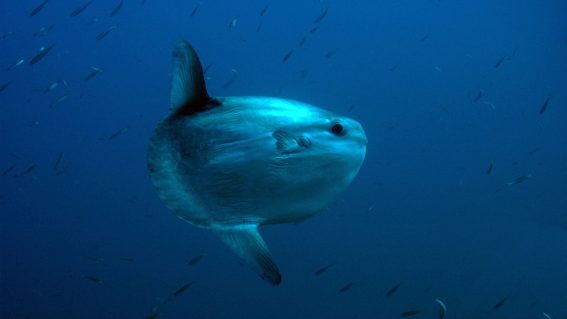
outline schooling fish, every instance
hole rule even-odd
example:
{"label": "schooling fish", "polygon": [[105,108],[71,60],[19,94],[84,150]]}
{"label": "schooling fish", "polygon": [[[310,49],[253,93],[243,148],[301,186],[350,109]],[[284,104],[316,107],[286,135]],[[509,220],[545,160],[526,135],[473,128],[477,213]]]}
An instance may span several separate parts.
{"label": "schooling fish", "polygon": [[199,0],[196,5],[190,15],[191,17],[195,16],[202,4],[201,0],[200,2]]}
{"label": "schooling fish", "polygon": [[492,173],[493,169],[493,163],[492,160],[489,164],[488,168],[486,172],[487,175],[490,175]]}
{"label": "schooling fish", "polygon": [[118,3],[110,13],[109,16],[112,17],[113,17],[122,9],[123,5],[123,0],[120,0]]}
{"label": "schooling fish", "polygon": [[541,107],[539,111],[539,115],[543,115],[546,111],[547,110],[550,98],[549,96],[545,101]]}
{"label": "schooling fish", "polygon": [[57,80],[49,84],[49,85],[44,91],[44,93],[46,93],[50,92],[55,89],[61,84],[66,85],[64,86],[68,87],[67,82],[64,80]]}
{"label": "schooling fish", "polygon": [[234,17],[231,21],[230,20],[229,27],[230,29],[235,28],[239,19],[239,16]]}
{"label": "schooling fish", "polygon": [[108,136],[107,140],[111,141],[117,138],[127,132],[129,128],[127,127],[123,127],[125,128],[122,128],[113,133],[109,136]]}
{"label": "schooling fish", "polygon": [[14,169],[17,165],[18,164],[14,164],[10,166],[3,171],[1,175],[3,177],[5,176]]}
{"label": "schooling fish", "polygon": [[532,175],[531,174],[527,174],[527,175],[518,176],[518,177],[511,181],[506,184],[509,186],[516,185],[524,182],[529,179]]}
{"label": "schooling fish", "polygon": [[267,11],[269,7],[269,4],[267,4],[260,12],[260,16],[264,16]]}
{"label": "schooling fish", "polygon": [[280,271],[258,229],[265,225],[297,222],[309,218],[327,207],[354,179],[364,160],[367,142],[362,126],[356,121],[298,101],[271,97],[211,97],[207,92],[201,64],[195,51],[187,41],[179,42],[173,52],[174,67],[169,115],[157,125],[150,140],[147,159],[150,178],[162,200],[182,219],[192,224],[212,231],[268,283],[276,286],[282,281]]}
{"label": "schooling fish", "polygon": [[33,36],[36,37],[43,37],[47,35],[54,27],[54,24],[53,24],[46,26],[42,26],[40,29],[33,33]]}
{"label": "schooling fish", "polygon": [[103,39],[114,30],[117,28],[117,25],[112,25],[114,26],[111,26],[107,29],[101,32],[96,36],[96,40],[99,41]]}
{"label": "schooling fish", "polygon": [[390,297],[391,296],[399,289],[402,284],[402,282],[399,282],[388,290],[385,294],[386,297]]}
{"label": "schooling fish", "polygon": [[223,86],[224,89],[228,89],[234,82],[237,78],[238,76],[238,72],[234,69],[232,69],[231,72],[232,72],[232,76],[231,77]]}
{"label": "schooling fish", "polygon": [[319,16],[314,19],[313,23],[316,24],[320,22],[325,18],[328,13],[328,8],[326,8]]}
{"label": "schooling fish", "polygon": [[78,7],[70,13],[70,17],[75,17],[82,13],[83,12],[92,4],[92,0],[84,3]]}
{"label": "schooling fish", "polygon": [[190,288],[194,283],[195,282],[190,282],[186,284],[177,289],[173,294],[174,297],[177,297],[182,294]]}
{"label": "schooling fish", "polygon": [[497,68],[499,68],[503,62],[506,58],[508,56],[504,56],[500,58],[496,63],[494,67]]}
{"label": "schooling fish", "polygon": [[204,257],[204,255],[199,255],[191,259],[187,264],[192,266],[196,264],[201,261]]}
{"label": "schooling fish", "polygon": [[153,312],[155,313],[151,313],[151,314],[144,317],[146,319],[155,319],[159,316],[159,312]]}
{"label": "schooling fish", "polygon": [[34,16],[40,12],[45,6],[48,2],[48,0],[46,0],[44,1],[38,5],[31,11],[29,15],[32,16]]}
{"label": "schooling fish", "polygon": [[68,99],[68,95],[65,95],[52,102],[49,106],[49,108],[53,109],[57,107],[62,103]]}
{"label": "schooling fish", "polygon": [[293,50],[290,51],[284,55],[284,58],[283,56],[282,61],[283,63],[287,62],[292,55],[293,54]]}
{"label": "schooling fish", "polygon": [[481,91],[480,89],[478,93],[473,100],[474,103],[478,102],[482,97],[483,93],[482,89]]}
{"label": "schooling fish", "polygon": [[35,170],[36,166],[37,165],[33,164],[29,166],[29,167],[22,171],[14,175],[14,177],[18,178],[27,175]]}
{"label": "schooling fish", "polygon": [[421,311],[423,310],[410,310],[408,311],[402,312],[400,315],[401,317],[408,318],[415,316],[423,312]]}
{"label": "schooling fish", "polygon": [[319,276],[323,274],[328,270],[334,266],[336,265],[333,263],[322,267],[315,271],[314,274],[315,276]]}
{"label": "schooling fish", "polygon": [[9,71],[14,69],[18,67],[24,63],[24,59],[19,59],[19,60],[9,65],[11,66],[5,69]]}
{"label": "schooling fish", "polygon": [[339,290],[340,293],[344,293],[351,289],[351,287],[354,285],[352,284],[354,283],[350,282],[348,283]]}
{"label": "schooling fish", "polygon": [[41,47],[38,51],[38,52],[29,62],[30,65],[33,65],[41,61],[51,50],[54,46],[54,44],[53,44],[46,47]]}
{"label": "schooling fish", "polygon": [[86,76],[85,76],[84,80],[87,81],[91,80],[92,79],[98,74],[103,71],[99,68],[98,68],[91,66],[91,72]]}
{"label": "schooling fish", "polygon": [[439,306],[440,307],[439,309],[438,318],[440,319],[444,319],[446,315],[447,311],[447,308],[444,302],[439,299],[435,299],[435,301]]}
{"label": "schooling fish", "polygon": [[12,84],[12,81],[8,81],[2,84],[0,84],[0,92],[2,92],[8,87]]}
{"label": "schooling fish", "polygon": [[100,284],[102,283],[102,280],[97,277],[89,275],[90,276],[84,276],[84,278],[90,281],[95,283]]}
{"label": "schooling fish", "polygon": [[503,298],[499,301],[493,306],[493,310],[497,310],[503,306],[508,300],[509,297],[507,296]]}
{"label": "schooling fish", "polygon": [[53,168],[53,170],[57,171],[59,166],[61,163],[63,159],[63,153],[60,153],[57,158]]}

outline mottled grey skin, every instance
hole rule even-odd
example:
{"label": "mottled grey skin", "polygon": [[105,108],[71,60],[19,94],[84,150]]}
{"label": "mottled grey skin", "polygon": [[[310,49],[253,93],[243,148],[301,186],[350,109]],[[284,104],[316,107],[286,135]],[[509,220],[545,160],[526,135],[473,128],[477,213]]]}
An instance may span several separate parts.
{"label": "mottled grey skin", "polygon": [[[184,41],[174,51],[175,70],[172,94],[172,113],[158,124],[150,141],[148,156],[150,176],[161,198],[178,216],[191,224],[213,230],[242,258],[266,280],[275,285],[282,281],[279,271],[257,229],[260,225],[299,222],[319,212],[350,184],[363,163],[367,141],[363,129],[358,122],[301,102],[269,97],[235,97],[209,98],[203,83],[200,64],[194,50]],[[338,135],[330,129],[339,122],[343,129]]]}

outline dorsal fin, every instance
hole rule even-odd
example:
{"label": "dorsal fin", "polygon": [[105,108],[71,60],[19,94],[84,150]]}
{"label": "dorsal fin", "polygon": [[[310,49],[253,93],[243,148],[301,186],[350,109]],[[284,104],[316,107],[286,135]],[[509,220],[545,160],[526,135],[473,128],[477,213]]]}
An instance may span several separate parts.
{"label": "dorsal fin", "polygon": [[187,41],[181,40],[175,47],[173,51],[173,63],[174,65],[172,79],[172,85],[170,99],[170,111],[175,113],[184,114],[191,114],[202,110],[210,100],[205,84],[202,66],[197,54],[191,45]]}

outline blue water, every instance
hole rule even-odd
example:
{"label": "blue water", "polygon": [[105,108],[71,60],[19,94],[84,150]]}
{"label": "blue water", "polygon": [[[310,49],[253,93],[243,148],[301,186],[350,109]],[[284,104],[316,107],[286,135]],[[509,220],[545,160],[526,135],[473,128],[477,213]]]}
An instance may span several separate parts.
{"label": "blue water", "polygon": [[[437,297],[448,306],[447,318],[542,318],[567,319],[567,3],[562,0],[534,1],[263,1],[205,1],[192,18],[197,1],[126,0],[115,17],[108,17],[118,1],[96,1],[75,18],[68,16],[83,0],[50,1],[33,18],[28,15],[41,1],[2,1],[0,8],[0,85],[12,81],[0,94],[0,187],[0,318],[143,318],[157,311],[160,318],[399,318],[402,311],[421,310],[415,318],[438,318]],[[352,185],[324,212],[299,225],[268,226],[261,230],[283,274],[283,284],[274,288],[262,281],[210,232],[192,226],[175,217],[158,198],[146,174],[146,144],[155,124],[168,113],[172,47],[180,38],[191,42],[209,68],[207,86],[212,95],[273,95],[304,101],[360,120],[369,139],[366,161]],[[55,45],[38,64],[27,64],[40,47]],[[171,301],[165,301],[182,285],[195,281],[194,285]],[[54,24],[53,31],[42,37],[32,36],[40,27]],[[313,35],[314,20],[328,7],[328,12]],[[42,91],[55,80],[67,81],[47,94]],[[313,272],[332,262],[336,265],[318,277]],[[99,42],[96,36],[113,25],[118,26]],[[385,292],[401,281],[400,289],[387,298]],[[199,254],[205,257],[192,267],[186,263]],[[85,82],[93,66],[103,71]],[[232,68],[239,74],[228,89],[224,85],[233,75]],[[510,185],[519,176],[530,176],[520,184]],[[6,68],[21,59],[26,62],[10,70]],[[65,95],[67,99],[51,108],[51,103]],[[285,63],[281,60],[290,49],[294,52]],[[547,109],[540,115],[540,108],[549,97]],[[229,22],[238,15],[236,26],[229,29]],[[506,296],[507,300],[495,311],[494,306]],[[261,18],[260,11],[269,3],[268,11]],[[338,291],[352,281],[351,290]],[[303,47],[297,44],[307,34]]]}

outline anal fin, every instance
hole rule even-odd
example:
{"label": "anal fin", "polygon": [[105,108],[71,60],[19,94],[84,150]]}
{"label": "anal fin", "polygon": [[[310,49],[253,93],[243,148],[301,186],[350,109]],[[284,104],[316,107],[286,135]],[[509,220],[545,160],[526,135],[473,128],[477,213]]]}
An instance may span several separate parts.
{"label": "anal fin", "polygon": [[258,226],[253,224],[247,224],[218,228],[214,230],[224,242],[243,260],[255,271],[260,275],[262,279],[275,286],[281,283],[281,275],[277,266],[266,244],[258,231]]}

